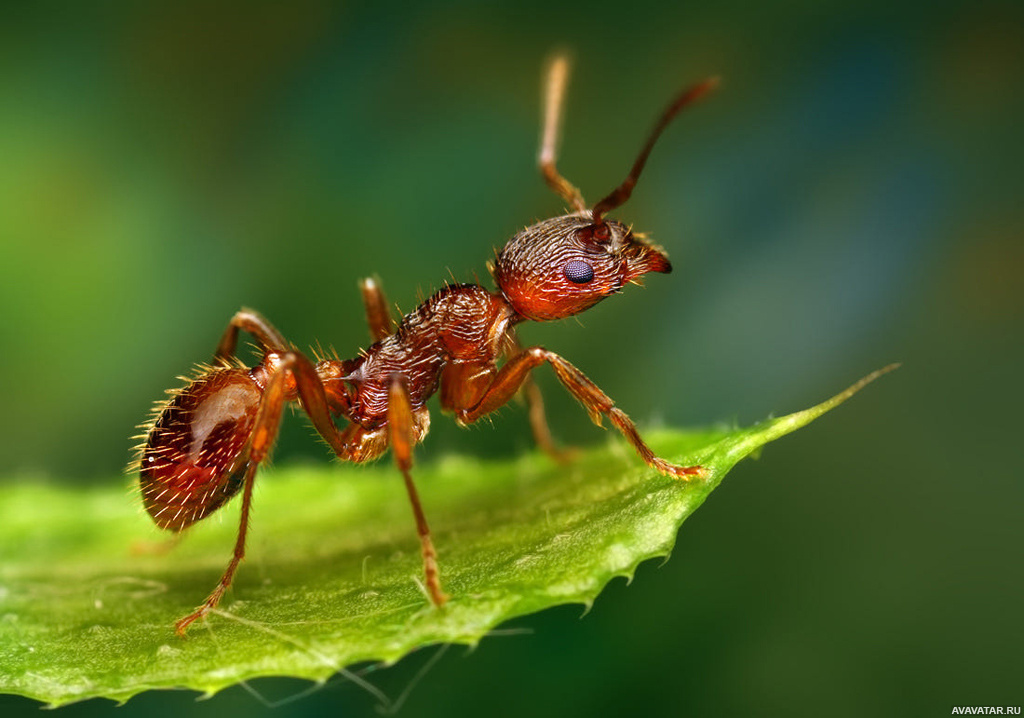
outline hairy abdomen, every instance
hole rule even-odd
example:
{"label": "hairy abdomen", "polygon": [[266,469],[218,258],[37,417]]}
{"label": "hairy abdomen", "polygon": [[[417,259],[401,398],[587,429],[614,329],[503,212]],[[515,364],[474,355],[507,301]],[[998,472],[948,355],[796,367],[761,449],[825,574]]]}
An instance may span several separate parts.
{"label": "hairy abdomen", "polygon": [[150,431],[141,456],[140,487],[144,506],[159,528],[180,531],[218,509],[242,487],[250,442],[263,390],[243,368],[224,368],[202,375],[186,387],[169,402]]}

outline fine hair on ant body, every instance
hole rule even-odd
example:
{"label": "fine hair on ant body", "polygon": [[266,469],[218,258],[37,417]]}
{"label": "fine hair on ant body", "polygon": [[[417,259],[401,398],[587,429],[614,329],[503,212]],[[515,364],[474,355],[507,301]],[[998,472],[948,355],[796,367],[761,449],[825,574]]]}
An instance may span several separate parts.
{"label": "fine hair on ant body", "polygon": [[[678,112],[716,87],[714,78],[685,89],[664,110],[624,182],[589,210],[579,190],[559,174],[555,164],[559,121],[568,72],[567,59],[558,56],[548,67],[539,167],[547,184],[574,208],[570,213],[539,222],[515,234],[498,254],[492,270],[497,292],[475,284],[449,284],[396,323],[381,289],[371,278],[359,283],[373,344],[353,360],[325,359],[315,363],[289,343],[259,312],[244,308],[232,317],[215,351],[213,361],[154,411],[154,420],[147,426],[137,463],[143,505],[159,528],[180,532],[219,509],[241,490],[241,516],[233,555],[218,584],[202,605],[174,625],[179,636],[218,605],[244,556],[255,476],[275,443],[284,404],[297,401],[317,431],[340,459],[358,462],[379,458],[389,447],[405,482],[420,538],[426,592],[434,605],[441,608],[449,598],[442,590],[437,556],[411,474],[413,447],[425,437],[429,427],[428,398],[440,391],[440,406],[463,427],[500,408],[521,391],[526,397],[532,431],[539,446],[556,458],[563,458],[552,442],[531,370],[547,363],[598,426],[606,416],[650,467],[679,480],[704,475],[701,466],[681,467],[656,456],[640,436],[633,422],[584,374],[560,356],[540,346],[521,347],[514,327],[525,320],[548,321],[576,315],[650,272],[668,273],[672,268],[664,252],[605,215],[628,200],[656,140]],[[234,356],[240,330],[253,335],[263,356],[257,367],[246,367]],[[339,418],[349,422],[340,430],[334,421]]]}

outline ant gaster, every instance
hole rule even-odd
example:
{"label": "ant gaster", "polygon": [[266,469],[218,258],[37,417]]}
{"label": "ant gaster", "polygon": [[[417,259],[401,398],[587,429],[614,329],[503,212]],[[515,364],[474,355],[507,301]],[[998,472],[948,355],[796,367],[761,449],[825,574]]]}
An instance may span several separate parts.
{"label": "ant gaster", "polygon": [[[664,252],[605,214],[627,201],[656,139],[676,114],[716,86],[715,78],[685,89],[664,111],[624,182],[589,211],[578,189],[559,174],[554,163],[568,63],[558,57],[549,66],[539,167],[546,182],[575,209],[571,213],[539,222],[517,233],[498,254],[493,270],[497,293],[475,284],[449,284],[395,324],[380,286],[368,278],[360,284],[369,327],[375,342],[355,359],[312,361],[294,347],[257,311],[242,308],[231,320],[216,349],[213,361],[156,409],[137,456],[142,502],[158,527],[178,533],[209,515],[242,490],[241,516],[234,553],[220,581],[202,605],[174,624],[178,635],[217,606],[243,558],[256,472],[275,442],[284,405],[297,400],[319,434],[341,459],[360,462],[378,458],[390,447],[406,485],[421,544],[426,592],[438,608],[448,599],[441,586],[437,556],[411,475],[413,447],[425,437],[430,424],[426,400],[439,390],[441,408],[465,426],[500,408],[522,390],[527,400],[532,431],[539,445],[558,459],[530,371],[546,363],[597,424],[606,416],[653,469],[679,479],[704,475],[701,466],[681,467],[657,457],[641,438],[633,422],[596,385],[564,358],[539,346],[521,348],[513,327],[524,320],[547,321],[576,315],[650,272],[668,273],[672,268]],[[252,369],[234,358],[239,330],[254,336],[264,356]],[[342,430],[335,425],[338,417],[349,422]]]}

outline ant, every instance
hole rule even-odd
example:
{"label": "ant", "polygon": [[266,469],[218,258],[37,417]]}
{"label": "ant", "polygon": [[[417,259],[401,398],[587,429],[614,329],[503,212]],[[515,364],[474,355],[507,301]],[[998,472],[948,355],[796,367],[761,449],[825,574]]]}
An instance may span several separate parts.
{"label": "ant", "polygon": [[[463,427],[498,409],[520,392],[525,393],[532,431],[539,446],[557,459],[565,456],[554,447],[531,371],[546,363],[599,427],[604,415],[625,436],[646,463],[663,474],[684,480],[705,475],[702,466],[680,467],[656,456],[641,438],[633,422],[592,381],[562,357],[540,346],[521,347],[514,326],[526,320],[547,321],[577,315],[650,272],[669,273],[672,267],[664,251],[605,214],[627,202],[656,140],[676,114],[717,86],[713,78],[683,90],[663,112],[623,183],[589,210],[579,190],[558,173],[555,164],[561,108],[568,72],[566,58],[553,60],[547,74],[539,168],[547,184],[574,208],[570,213],[541,221],[517,233],[499,252],[491,269],[497,292],[475,284],[448,284],[396,324],[380,286],[370,278],[359,283],[373,344],[356,358],[312,360],[291,345],[259,312],[243,308],[232,317],[214,353],[213,361],[157,407],[139,448],[137,465],[143,505],[158,527],[178,533],[214,512],[242,491],[241,517],[233,555],[218,584],[200,607],[174,624],[181,637],[192,623],[218,606],[244,556],[255,476],[275,443],[284,405],[297,400],[315,428],[339,458],[357,463],[379,458],[389,447],[405,482],[421,543],[425,588],[431,602],[440,608],[448,599],[441,586],[437,556],[411,474],[413,449],[429,432],[428,398],[439,391],[441,407]],[[240,330],[254,336],[263,355],[260,364],[250,368],[234,357]],[[339,430],[334,419],[344,418],[348,425]]]}

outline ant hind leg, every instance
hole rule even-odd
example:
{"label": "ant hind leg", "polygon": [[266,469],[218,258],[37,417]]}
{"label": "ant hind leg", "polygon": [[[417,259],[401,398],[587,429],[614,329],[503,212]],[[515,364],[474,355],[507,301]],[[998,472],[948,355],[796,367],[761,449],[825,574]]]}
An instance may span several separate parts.
{"label": "ant hind leg", "polygon": [[[238,535],[231,561],[214,590],[197,610],[174,624],[178,634],[183,636],[189,625],[215,608],[230,585],[237,569],[244,557],[253,487],[258,467],[269,455],[277,436],[284,404],[297,396],[305,412],[318,432],[331,446],[339,457],[352,458],[352,448],[333,424],[323,386],[309,360],[297,351],[268,354],[263,364],[274,366],[267,380],[255,419],[249,432],[247,461],[241,481],[243,496]],[[232,489],[237,492],[238,484],[232,483]],[[269,357],[274,357],[276,361],[268,362]],[[239,371],[227,369],[223,372]],[[239,456],[246,455],[240,451]]]}
{"label": "ant hind leg", "polygon": [[287,370],[280,366],[271,376],[267,384],[249,437],[248,456],[242,481],[243,493],[238,532],[232,558],[217,585],[204,602],[192,613],[176,622],[175,629],[178,635],[183,637],[191,624],[206,615],[217,606],[232,582],[235,572],[244,558],[254,482],[258,468],[269,455],[277,435],[284,403],[287,399]]}
{"label": "ant hind leg", "polygon": [[243,308],[233,316],[223,334],[214,355],[214,363],[229,364],[229,359],[235,355],[239,330],[243,330],[254,336],[265,352],[273,351],[278,352],[284,352],[289,350],[289,346],[278,330],[264,317],[254,309]]}
{"label": "ant hind leg", "polygon": [[269,377],[248,439],[248,458],[242,483],[242,509],[239,521],[239,531],[231,557],[217,585],[203,603],[195,611],[174,624],[174,630],[182,637],[190,625],[209,614],[217,605],[230,585],[239,566],[246,554],[246,536],[249,530],[249,513],[252,506],[253,485],[256,481],[256,471],[269,455],[281,424],[281,415],[288,398],[288,371],[293,363],[288,359],[295,354],[285,354],[283,363]]}

